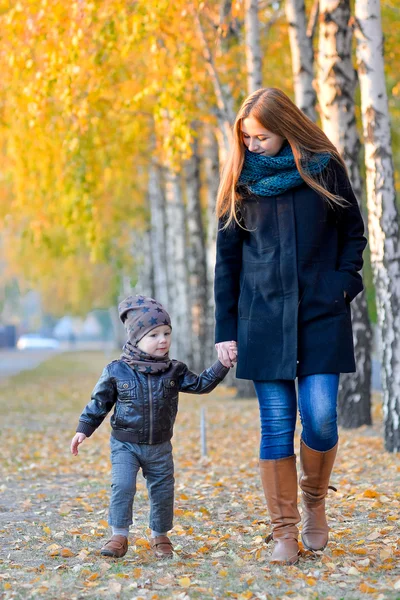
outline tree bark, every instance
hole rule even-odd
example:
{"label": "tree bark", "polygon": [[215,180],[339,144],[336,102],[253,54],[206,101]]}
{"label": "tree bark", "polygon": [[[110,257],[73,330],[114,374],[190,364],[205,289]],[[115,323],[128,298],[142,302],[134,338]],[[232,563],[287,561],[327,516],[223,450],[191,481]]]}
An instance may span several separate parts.
{"label": "tree bark", "polygon": [[[356,123],[354,98],[357,80],[353,66],[351,53],[352,45],[352,31],[349,25],[350,15],[350,0],[320,0],[320,18],[318,88],[321,113],[321,124],[324,131],[342,155],[345,161],[356,197],[361,201],[362,189],[359,162],[360,143]],[[364,291],[352,302],[353,337],[355,350],[356,374],[341,374],[338,404],[338,423],[348,429],[371,423],[371,366],[372,332]]]}
{"label": "tree bark", "polygon": [[215,360],[216,354],[214,340],[214,331],[215,325],[214,314],[215,310],[214,295],[214,278],[216,246],[217,222],[215,212],[215,208],[219,182],[219,157],[217,140],[210,126],[205,130],[204,157],[204,163],[207,197],[207,277],[208,287],[207,310],[207,317],[206,354],[205,359],[207,364],[211,364]]}
{"label": "tree bark", "polygon": [[168,283],[167,272],[165,261],[166,251],[166,225],[165,202],[162,186],[160,167],[152,163],[149,173],[148,190],[151,224],[151,250],[153,261],[153,265],[155,298],[165,306],[169,305]]}
{"label": "tree bark", "polygon": [[388,103],[384,73],[383,44],[380,4],[379,0],[355,0],[355,13],[358,69],[361,94],[361,108],[364,134],[369,236],[372,266],[376,293],[378,320],[381,335],[383,403],[385,448],[391,452],[400,452],[400,243],[399,216],[396,204],[396,199]]}
{"label": "tree bark", "polygon": [[252,93],[262,87],[262,64],[260,38],[260,28],[258,12],[258,0],[246,0],[245,5],[245,47],[247,71],[248,93]]}
{"label": "tree bark", "polygon": [[142,232],[137,232],[133,241],[132,252],[135,260],[136,274],[136,281],[131,293],[144,295],[150,297],[154,297],[155,294],[154,285],[153,257],[151,247],[151,237],[150,230],[148,229]]}
{"label": "tree bark", "polygon": [[171,166],[166,167],[165,184],[166,213],[167,227],[165,263],[168,278],[169,300],[168,308],[171,317],[173,330],[171,352],[177,359],[190,364],[192,359],[191,344],[191,327],[188,286],[188,276],[186,258],[186,218],[181,186],[181,181],[177,173]]}
{"label": "tree bark", "polygon": [[316,119],[316,93],[313,86],[314,75],[313,71],[314,57],[313,53],[312,36],[307,35],[307,26],[304,0],[286,0],[285,5],[286,17],[289,29],[289,38],[291,50],[295,98],[296,105],[314,122]]}
{"label": "tree bark", "polygon": [[196,372],[201,372],[205,367],[206,345],[206,323],[209,289],[207,283],[206,252],[202,213],[200,202],[200,163],[198,137],[195,137],[192,146],[192,156],[185,164],[186,194],[186,208],[188,235],[187,259],[189,274],[189,292],[192,332],[192,349],[193,359],[191,365]]}

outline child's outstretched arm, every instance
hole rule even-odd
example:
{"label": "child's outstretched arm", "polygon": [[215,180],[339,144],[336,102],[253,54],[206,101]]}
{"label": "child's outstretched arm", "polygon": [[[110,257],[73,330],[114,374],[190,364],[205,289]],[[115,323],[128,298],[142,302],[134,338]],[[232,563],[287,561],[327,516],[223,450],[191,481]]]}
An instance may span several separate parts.
{"label": "child's outstretched arm", "polygon": [[186,365],[183,365],[184,369],[179,381],[179,390],[186,393],[203,394],[211,392],[225,377],[229,371],[229,368],[224,366],[218,359],[212,366],[205,370],[199,375],[196,374],[190,371]]}
{"label": "child's outstretched arm", "polygon": [[110,374],[108,365],[104,370],[93,391],[91,396],[91,400],[84,409],[79,419],[78,425],[76,429],[76,434],[71,443],[71,451],[75,456],[78,452],[78,446],[86,437],[90,437],[93,433],[100,425],[117,400],[117,393],[114,381]]}

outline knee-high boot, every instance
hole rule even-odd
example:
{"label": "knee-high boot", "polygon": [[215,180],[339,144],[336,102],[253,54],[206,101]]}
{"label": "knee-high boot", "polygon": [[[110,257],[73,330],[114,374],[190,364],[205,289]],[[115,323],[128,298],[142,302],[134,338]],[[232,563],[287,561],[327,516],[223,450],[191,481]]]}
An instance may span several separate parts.
{"label": "knee-high boot", "polygon": [[276,543],[270,561],[277,564],[295,564],[298,560],[299,549],[298,544],[298,530],[297,525],[300,520],[300,516],[297,505],[297,489],[298,491],[296,464],[296,457],[294,455],[286,458],[273,460],[260,460],[260,470],[262,483],[269,513],[273,529],[272,538]]}
{"label": "knee-high boot", "polygon": [[328,542],[329,529],[326,518],[325,509],[325,498],[328,492],[330,476],[333,468],[337,452],[338,444],[328,451],[322,452],[317,451],[310,448],[301,440],[300,451],[301,474],[299,482],[302,493],[303,521],[302,534],[302,542],[307,549],[316,551],[324,549]]}

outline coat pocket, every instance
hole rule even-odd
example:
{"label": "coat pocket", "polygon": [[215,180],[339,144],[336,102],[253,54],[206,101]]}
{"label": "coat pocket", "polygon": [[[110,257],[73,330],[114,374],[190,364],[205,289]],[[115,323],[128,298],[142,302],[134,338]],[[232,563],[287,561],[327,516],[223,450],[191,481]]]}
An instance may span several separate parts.
{"label": "coat pocket", "polygon": [[175,379],[163,379],[163,394],[164,398],[170,398],[176,396],[178,392],[177,380]]}
{"label": "coat pocket", "polygon": [[346,313],[349,303],[347,299],[345,298],[343,286],[341,278],[338,275],[336,271],[325,271],[321,273],[322,279],[331,304],[333,314],[337,314]]}
{"label": "coat pocket", "polygon": [[117,386],[118,400],[121,402],[128,402],[132,399],[137,397],[136,388],[136,381],[132,379],[127,380],[121,380],[117,381]]}

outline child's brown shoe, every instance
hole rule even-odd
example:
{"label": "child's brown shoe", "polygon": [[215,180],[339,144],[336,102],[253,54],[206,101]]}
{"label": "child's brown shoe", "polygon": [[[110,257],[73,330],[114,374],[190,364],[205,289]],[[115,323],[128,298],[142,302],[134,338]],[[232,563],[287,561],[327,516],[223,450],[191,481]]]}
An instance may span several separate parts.
{"label": "child's brown shoe", "polygon": [[173,548],[171,542],[167,536],[159,536],[157,537],[151,538],[151,547],[156,557],[161,558],[173,558]]}
{"label": "child's brown shoe", "polygon": [[108,556],[116,558],[121,558],[126,554],[128,547],[128,541],[127,537],[120,535],[113,535],[106,543],[102,548],[100,552],[104,556]]}

